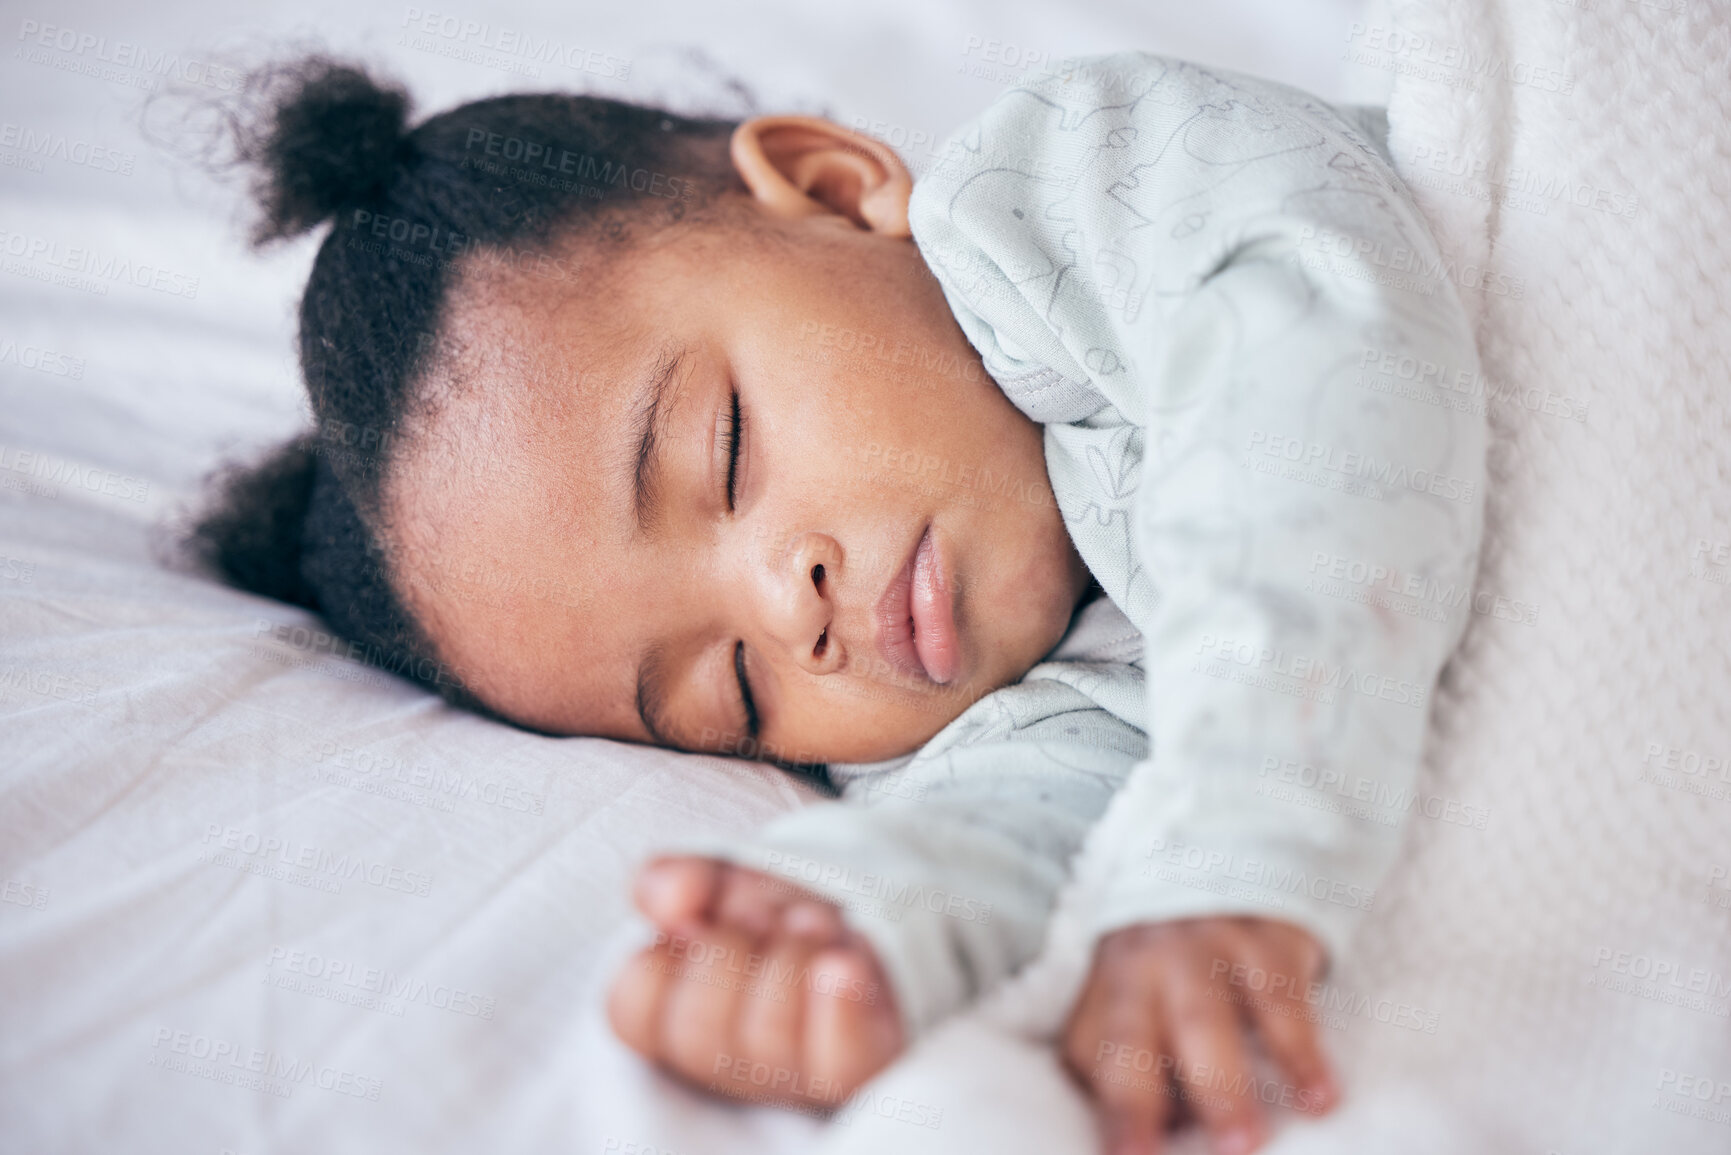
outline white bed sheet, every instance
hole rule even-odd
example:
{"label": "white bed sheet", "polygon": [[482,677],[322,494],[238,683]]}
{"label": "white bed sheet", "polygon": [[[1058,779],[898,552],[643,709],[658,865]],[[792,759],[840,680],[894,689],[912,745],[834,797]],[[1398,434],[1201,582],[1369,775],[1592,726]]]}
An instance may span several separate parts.
{"label": "white bed sheet", "polygon": [[[599,1029],[595,1002],[616,955],[641,933],[624,894],[631,869],[664,840],[749,827],[813,795],[766,768],[597,741],[540,739],[454,711],[408,685],[316,651],[311,616],[162,566],[164,530],[217,460],[284,439],[303,421],[292,354],[293,308],[313,247],[304,240],[260,259],[244,251],[238,198],[157,152],[140,131],[145,62],[178,53],[183,74],[306,36],[382,63],[409,82],[423,110],[519,87],[576,87],[733,112],[722,74],[745,79],[762,109],[824,112],[906,146],[912,160],[990,98],[1016,61],[1135,46],[1269,75],[1333,96],[1351,95],[1336,63],[1353,0],[1245,0],[1201,6],[893,4],[630,5],[314,3],[290,7],[183,0],[169,4],[61,3],[11,9],[0,88],[0,638],[0,1152],[796,1151],[813,1141],[810,1120],[701,1102],[631,1060]],[[625,80],[545,66],[537,78],[439,54],[450,39],[404,40],[417,11],[550,37],[632,64]],[[595,1081],[597,1063],[637,1089],[598,1107],[576,1090]],[[126,273],[53,283],[65,263]]]}

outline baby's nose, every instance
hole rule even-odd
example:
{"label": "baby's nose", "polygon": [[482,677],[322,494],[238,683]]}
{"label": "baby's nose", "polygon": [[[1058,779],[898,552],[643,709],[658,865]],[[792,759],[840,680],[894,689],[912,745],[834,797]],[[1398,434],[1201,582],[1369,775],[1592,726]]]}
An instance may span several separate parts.
{"label": "baby's nose", "polygon": [[838,541],[826,534],[805,532],[795,539],[771,581],[774,593],[770,629],[799,667],[813,674],[827,674],[841,668],[845,660],[845,648],[835,632],[838,615],[834,597],[835,580],[844,556]]}

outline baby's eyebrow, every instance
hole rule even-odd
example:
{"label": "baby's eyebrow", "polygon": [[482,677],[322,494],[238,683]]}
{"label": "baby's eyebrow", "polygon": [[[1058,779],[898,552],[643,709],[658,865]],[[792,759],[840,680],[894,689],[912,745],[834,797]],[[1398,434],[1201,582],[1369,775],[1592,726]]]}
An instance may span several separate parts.
{"label": "baby's eyebrow", "polygon": [[635,521],[639,533],[647,533],[652,530],[659,514],[659,500],[660,450],[668,407],[666,402],[674,376],[690,350],[686,348],[675,350],[663,349],[639,391],[633,426],[637,442],[632,481]]}

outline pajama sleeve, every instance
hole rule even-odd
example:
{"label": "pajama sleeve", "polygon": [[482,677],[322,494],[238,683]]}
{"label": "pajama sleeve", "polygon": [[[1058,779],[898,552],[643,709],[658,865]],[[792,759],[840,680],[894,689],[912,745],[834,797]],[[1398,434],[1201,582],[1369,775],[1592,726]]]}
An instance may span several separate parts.
{"label": "pajama sleeve", "polygon": [[1131,518],[1137,560],[1154,592],[1143,626],[1153,749],[1116,798],[1089,867],[1100,896],[1094,931],[1177,917],[1233,913],[1284,919],[1308,928],[1335,955],[1373,903],[1419,797],[1418,775],[1436,679],[1472,611],[1484,478],[1483,417],[1435,405],[1439,391],[1406,398],[1375,390],[1382,365],[1433,375],[1438,365],[1477,372],[1467,329],[1427,323],[1460,315],[1439,304],[1425,320],[1403,315],[1375,282],[1304,263],[1303,230],[1343,225],[1300,219],[1244,240],[1171,316],[1165,338],[1148,346],[1149,379],[1184,391],[1187,400],[1145,456]]}
{"label": "pajama sleeve", "polygon": [[1087,831],[1148,746],[1140,729],[1100,706],[1101,699],[1134,709],[1142,692],[1140,671],[1129,665],[1050,662],[1036,668],[1023,681],[982,698],[904,766],[851,778],[840,801],[821,802],[784,816],[746,840],[687,846],[687,852],[711,854],[830,899],[842,909],[845,921],[869,941],[882,964],[910,1039],[1009,975],[1039,952],[1054,898]]}
{"label": "pajama sleeve", "polygon": [[1115,797],[1076,868],[1095,934],[1135,923],[1201,915],[1260,915],[1297,922],[1337,954],[1375,900],[1411,811],[1425,809],[1417,777],[1438,674],[1472,614],[1483,505],[1486,395],[1462,296],[1518,290],[1444,258],[1364,121],[1281,85],[1138,54],[1120,54],[1010,90],[953,143],[935,180],[916,192],[909,219],[960,323],[1012,400],[1046,421],[1048,474],[1074,540],[1103,586],[1142,632],[1151,751]]}

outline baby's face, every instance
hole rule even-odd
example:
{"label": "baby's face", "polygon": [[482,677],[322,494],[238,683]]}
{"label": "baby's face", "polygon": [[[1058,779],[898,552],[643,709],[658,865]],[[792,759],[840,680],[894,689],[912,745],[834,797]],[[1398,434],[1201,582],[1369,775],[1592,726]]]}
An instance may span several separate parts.
{"label": "baby's face", "polygon": [[1014,408],[985,373],[910,239],[858,227],[842,215],[763,215],[761,230],[682,231],[628,252],[600,282],[574,257],[571,278],[471,278],[455,296],[446,332],[479,351],[454,363],[472,379],[435,413],[396,469],[386,495],[406,598],[448,663],[496,711],[537,729],[803,762],[877,760],[914,750],[980,696],[1019,677],[1060,639],[1088,579],[1050,496],[1039,427]]}

